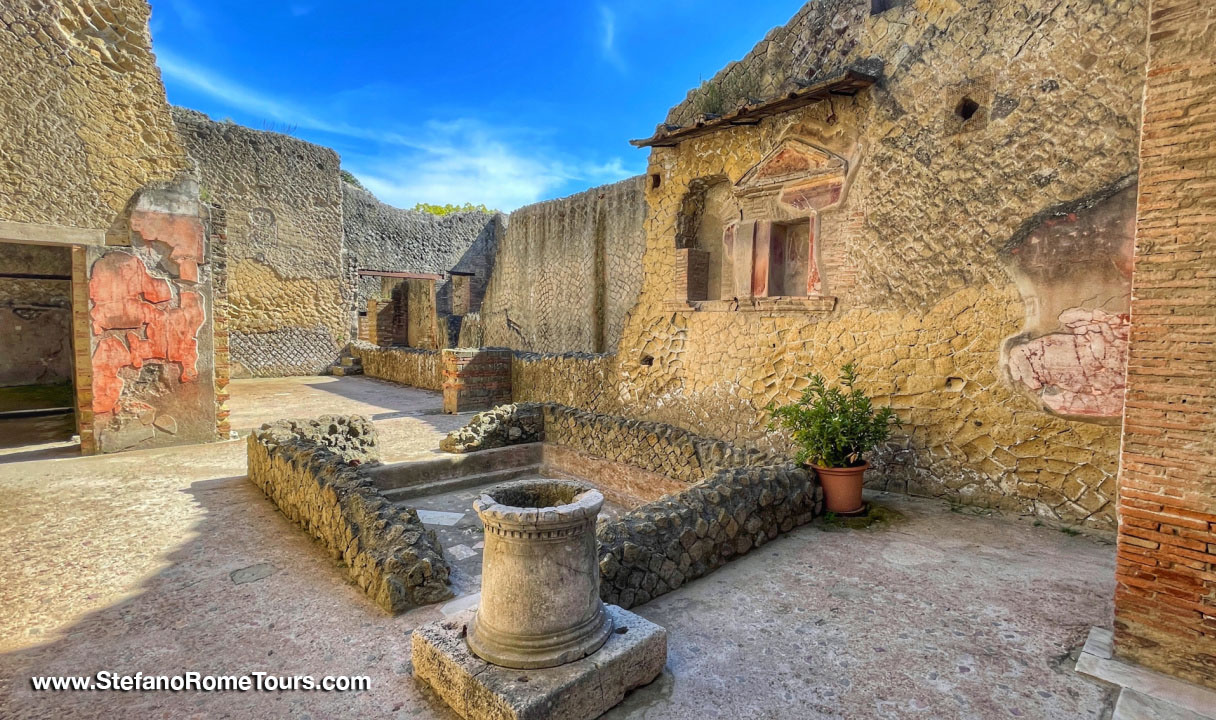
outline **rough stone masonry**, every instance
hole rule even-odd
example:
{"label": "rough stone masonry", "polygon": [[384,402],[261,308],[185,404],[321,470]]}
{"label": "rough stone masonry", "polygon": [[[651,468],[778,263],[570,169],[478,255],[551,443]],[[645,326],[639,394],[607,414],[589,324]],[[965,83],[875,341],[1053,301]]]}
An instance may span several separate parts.
{"label": "rough stone masonry", "polygon": [[252,432],[248,439],[248,476],[286,516],[327,547],[332,556],[346,565],[352,580],[383,609],[393,613],[450,598],[449,570],[434,532],[425,530],[415,510],[396,507],[383,498],[363,469],[379,462],[375,426],[360,416],[274,422]]}

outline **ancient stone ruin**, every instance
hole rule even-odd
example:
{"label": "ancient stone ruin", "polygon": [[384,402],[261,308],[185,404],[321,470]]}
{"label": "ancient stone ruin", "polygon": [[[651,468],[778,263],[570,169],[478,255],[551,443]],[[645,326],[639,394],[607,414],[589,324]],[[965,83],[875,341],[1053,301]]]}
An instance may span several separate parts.
{"label": "ancient stone ruin", "polygon": [[[414,674],[431,685],[437,694],[466,718],[594,718],[614,706],[633,688],[649,683],[661,672],[666,659],[666,635],[663,629],[617,606],[606,606],[600,598],[595,521],[605,497],[588,484],[540,478],[501,485],[483,493],[474,506],[486,529],[481,599],[476,611],[419,629],[413,635]],[[502,680],[513,675],[508,688]]]}
{"label": "ancient stone ruin", "polygon": [[[179,530],[139,526],[141,507],[179,508],[234,489],[187,484],[196,468],[226,462],[238,437],[241,468],[214,471],[256,495],[207,509],[214,517],[241,510],[243,527],[314,542],[336,584],[390,632],[444,615],[412,633],[413,671],[464,717],[593,718],[663,671],[666,631],[636,615],[768,561],[768,542],[801,543],[807,575],[819,574],[815,531],[835,532],[815,469],[794,461],[795,439],[771,427],[772,407],[793,401],[819,376],[855,364],[876,407],[890,406],[903,426],[867,455],[870,497],[919,497],[969,520],[1026,519],[1028,527],[1107,538],[1114,577],[1113,610],[1081,653],[1081,671],[1106,680],[1166,676],[1192,694],[1216,688],[1216,145],[1216,7],[1198,0],[815,0],[673,106],[649,136],[631,141],[646,157],[642,175],[503,213],[463,211],[442,217],[391,207],[349,181],[336,150],[170,106],[153,52],[147,0],[13,0],[0,7],[0,390],[0,421],[55,420],[16,428],[72,454],[138,453],[45,466],[36,450],[11,453],[48,498],[86,469],[164,457],[165,475],[138,492],[171,492],[173,500],[123,503],[114,524],[132,546]],[[103,493],[22,510],[6,532],[52,533],[67,525],[60,508],[108,507],[110,484]],[[302,377],[281,405],[310,408],[311,420],[241,414],[232,388],[258,388],[260,402],[277,403],[267,384]],[[1051,626],[1056,660],[1081,640],[1071,616]],[[329,407],[400,392],[412,399],[374,412]],[[178,579],[168,569],[140,590],[152,595]],[[190,446],[215,442],[215,457],[188,456]],[[45,556],[41,535],[13,546]],[[915,573],[923,558],[892,550]],[[137,595],[128,585],[97,598]]]}

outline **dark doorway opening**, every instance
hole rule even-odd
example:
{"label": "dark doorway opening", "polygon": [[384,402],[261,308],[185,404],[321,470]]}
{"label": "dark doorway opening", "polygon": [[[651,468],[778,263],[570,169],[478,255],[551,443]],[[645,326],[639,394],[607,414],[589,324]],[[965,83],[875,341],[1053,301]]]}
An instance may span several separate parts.
{"label": "dark doorway opening", "polygon": [[0,242],[0,347],[0,452],[16,448],[70,443],[78,432],[76,424],[72,335],[72,249],[68,247]]}

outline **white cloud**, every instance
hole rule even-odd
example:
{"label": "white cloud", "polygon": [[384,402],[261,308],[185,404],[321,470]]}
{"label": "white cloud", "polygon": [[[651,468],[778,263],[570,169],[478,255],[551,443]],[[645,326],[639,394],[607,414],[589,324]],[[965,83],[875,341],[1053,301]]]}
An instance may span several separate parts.
{"label": "white cloud", "polygon": [[589,186],[622,179],[631,175],[618,158],[602,164],[575,161],[535,143],[535,134],[524,131],[490,127],[470,118],[455,121],[428,123],[417,131],[420,141],[414,151],[385,158],[352,158],[349,167],[381,200],[402,207],[410,207],[419,202],[443,204],[471,202],[506,211],[550,197],[568,183],[583,183]]}
{"label": "white cloud", "polygon": [[473,118],[432,120],[413,127],[366,127],[331,118],[316,110],[250,88],[188,63],[169,51],[158,49],[159,65],[167,78],[210,96],[229,107],[263,119],[360,141],[367,152],[347,152],[343,164],[381,199],[395,206],[410,207],[419,202],[483,204],[506,211],[549,197],[568,183],[583,183],[590,186],[623,179],[632,174],[618,157],[599,163],[572,158],[547,145],[541,132],[527,128],[492,126]]}
{"label": "white cloud", "polygon": [[600,41],[601,53],[605,60],[623,72],[627,69],[624,61],[616,47],[616,29],[617,25],[615,12],[610,8],[602,4],[598,6],[600,17]]}
{"label": "white cloud", "polygon": [[202,34],[206,29],[206,21],[203,12],[189,0],[171,0],[170,4],[178,17],[183,27],[194,34]]}

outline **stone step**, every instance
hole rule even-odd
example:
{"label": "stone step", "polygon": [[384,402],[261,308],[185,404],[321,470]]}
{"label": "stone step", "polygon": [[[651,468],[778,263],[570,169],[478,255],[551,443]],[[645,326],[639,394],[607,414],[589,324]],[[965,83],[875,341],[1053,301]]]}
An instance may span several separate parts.
{"label": "stone step", "polygon": [[362,362],[361,358],[350,356],[343,356],[338,363],[343,367],[348,368],[362,368]]}
{"label": "stone step", "polygon": [[335,376],[343,376],[362,375],[363,371],[362,367],[346,367],[342,365],[335,364],[330,367],[331,374]]}
{"label": "stone step", "polygon": [[534,466],[525,466],[432,481],[391,490],[382,491],[383,497],[395,504],[402,504],[411,499],[485,485],[497,484],[536,474],[537,470]]}

